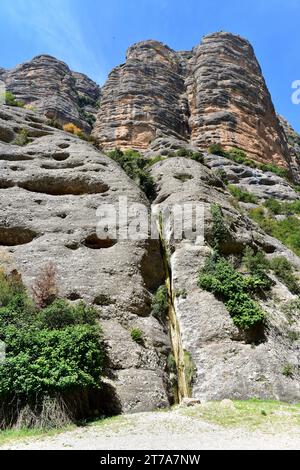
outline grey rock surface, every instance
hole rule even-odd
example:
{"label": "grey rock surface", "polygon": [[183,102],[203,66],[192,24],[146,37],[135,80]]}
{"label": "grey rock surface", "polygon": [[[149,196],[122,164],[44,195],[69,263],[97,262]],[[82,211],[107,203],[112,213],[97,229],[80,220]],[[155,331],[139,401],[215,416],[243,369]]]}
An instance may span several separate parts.
{"label": "grey rock surface", "polygon": [[[175,204],[187,202],[202,203],[204,207],[205,221],[204,244],[196,244],[187,240],[174,240],[174,225],[166,223],[164,236],[170,255],[169,263],[176,314],[179,321],[183,349],[191,355],[195,368],[195,373],[192,384],[192,397],[201,400],[220,400],[228,398],[245,399],[253,397],[298,401],[300,397],[299,366],[299,340],[293,342],[289,337],[290,326],[288,316],[284,309],[295,298],[277,279],[271,293],[261,302],[263,308],[267,313],[267,328],[259,341],[249,338],[235,326],[224,304],[209,293],[200,289],[197,285],[198,274],[210,252],[212,221],[210,207],[213,202],[219,204],[227,224],[228,234],[221,244],[221,251],[233,257],[240,256],[247,245],[265,250],[269,257],[284,255],[294,264],[296,270],[299,270],[299,259],[276,240],[267,236],[245,216],[231,206],[229,194],[223,189],[212,186],[209,169],[199,163],[183,158],[171,158],[155,164],[152,168],[152,174],[157,184],[157,197],[153,204],[163,210]],[[296,371],[294,377],[288,377],[283,374],[285,364],[292,364]],[[294,331],[300,331],[299,312],[295,310],[292,314]],[[180,174],[189,175],[189,178],[179,179]]]}
{"label": "grey rock surface", "polygon": [[[109,373],[123,410],[130,411],[154,409],[168,405],[168,377],[166,373],[166,358],[170,349],[166,327],[149,314],[153,291],[160,285],[164,276],[158,242],[107,240],[98,237],[96,231],[97,218],[96,209],[105,203],[118,207],[120,196],[127,196],[129,203],[148,203],[145,197],[133,181],[128,178],[118,165],[85,141],[46,125],[43,117],[31,111],[1,105],[0,116],[1,141],[0,146],[0,238],[1,260],[9,258],[20,273],[26,286],[30,289],[43,266],[52,261],[58,269],[59,294],[73,302],[82,299],[100,309],[102,326],[109,353]],[[22,146],[15,145],[13,140],[21,129],[26,129],[31,142]],[[142,345],[131,340],[131,330],[137,327],[142,330],[144,341]]]}

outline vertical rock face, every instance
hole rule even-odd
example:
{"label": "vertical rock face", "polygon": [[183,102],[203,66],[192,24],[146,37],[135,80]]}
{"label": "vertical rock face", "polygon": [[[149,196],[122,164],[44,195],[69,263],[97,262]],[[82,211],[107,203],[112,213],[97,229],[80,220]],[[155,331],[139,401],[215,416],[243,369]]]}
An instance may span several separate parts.
{"label": "vertical rock face", "polygon": [[287,138],[289,150],[291,161],[291,167],[294,179],[299,183],[300,179],[299,180],[300,160],[300,136],[293,128],[287,120],[283,116],[278,116],[280,124]]}
{"label": "vertical rock face", "polygon": [[246,40],[228,33],[216,33],[205,37],[200,45],[195,48],[189,65],[189,71],[187,81],[187,90],[191,115],[190,119],[191,141],[201,147],[205,147],[219,141],[225,147],[240,147],[256,160],[272,162],[279,165],[284,165],[288,154],[285,137],[281,129],[266,85],[252,47]]}
{"label": "vertical rock face", "polygon": [[222,32],[206,36],[201,43],[190,52],[175,52],[157,41],[146,41],[136,44],[128,50],[126,63],[113,70],[103,90],[103,96],[94,131],[94,135],[105,150],[118,146],[122,148],[131,147],[142,150],[147,149],[154,140],[165,135],[178,137],[201,148],[205,148],[214,143],[220,143],[225,147],[240,147],[255,160],[287,166],[289,161],[289,154],[285,135],[280,126],[259,65],[249,42],[237,36]]}
{"label": "vertical rock face", "polygon": [[23,101],[27,105],[31,105],[36,109],[44,113],[47,118],[55,120],[61,124],[70,122],[74,123],[84,130],[89,131],[92,127],[96,111],[97,103],[100,97],[100,90],[99,86],[83,74],[72,72],[66,64],[48,55],[42,55],[36,57],[32,60],[2,74],[1,79],[5,82],[7,90],[11,91],[18,99]]}
{"label": "vertical rock face", "polygon": [[184,93],[185,89],[182,62],[180,56],[166,46],[156,41],[145,41],[134,45],[128,49],[126,63],[114,69],[111,73],[103,89],[101,105],[94,131],[94,134],[102,146],[107,149],[116,147],[146,149],[155,138],[164,134],[188,138],[188,109],[186,97]]}

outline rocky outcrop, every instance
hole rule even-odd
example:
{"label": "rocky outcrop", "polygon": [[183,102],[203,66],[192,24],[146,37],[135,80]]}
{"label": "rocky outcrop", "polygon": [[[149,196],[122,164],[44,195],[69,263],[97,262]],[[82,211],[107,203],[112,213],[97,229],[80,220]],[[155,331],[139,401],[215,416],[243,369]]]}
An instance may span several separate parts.
{"label": "rocky outcrop", "polygon": [[[83,299],[99,309],[101,322],[108,348],[109,364],[106,380],[112,384],[122,409],[130,411],[147,410],[169,405],[169,385],[166,367],[170,346],[166,328],[150,315],[152,294],[163,281],[164,274],[158,241],[131,241],[99,238],[96,229],[99,219],[96,214],[97,208],[109,203],[117,209],[120,196],[126,196],[129,203],[148,203],[142,192],[115,163],[84,141],[46,125],[44,118],[36,113],[22,109],[0,106],[0,165],[1,169],[0,188],[0,235],[1,267],[4,259],[11,258],[21,275],[26,286],[30,289],[41,268],[51,261],[57,266],[60,295],[72,301]],[[14,140],[20,130],[25,130],[31,142],[19,147]],[[143,344],[138,344],[131,339],[132,328],[139,328],[143,333]]]}
{"label": "rocky outcrop", "polygon": [[197,286],[197,280],[200,269],[211,252],[212,224],[211,203],[218,204],[222,209],[224,219],[228,225],[228,234],[222,241],[222,252],[234,259],[238,259],[247,245],[261,249],[266,252],[268,257],[285,256],[291,261],[299,272],[300,260],[276,240],[267,236],[253,223],[232,206],[229,193],[220,187],[214,186],[210,170],[198,163],[184,158],[169,158],[154,165],[151,173],[157,183],[157,197],[153,204],[156,210],[166,211],[177,205],[188,203],[200,204],[204,206],[204,243],[196,243],[189,239],[178,240],[175,236],[173,219],[166,217],[162,229],[164,243],[169,254],[168,259],[171,281],[171,290],[174,308],[178,322],[177,332],[180,336],[182,356],[180,363],[186,369],[184,376],[190,378],[191,396],[201,400],[221,400],[225,398],[246,399],[254,397],[298,401],[300,397],[299,372],[292,376],[285,376],[283,372],[286,364],[292,364],[298,372],[299,356],[299,339],[295,342],[289,334],[291,326],[300,332],[299,312],[295,307],[287,308],[289,301],[296,299],[280,281],[275,278],[273,290],[260,302],[267,313],[267,325],[263,336],[250,339],[235,326],[223,302]]}
{"label": "rocky outcrop", "polygon": [[104,149],[110,149],[115,147],[147,149],[150,143],[158,136],[162,134],[188,137],[188,112],[187,101],[184,95],[185,88],[184,83],[183,66],[179,56],[168,47],[156,41],[145,41],[134,45],[128,49],[126,63],[115,68],[110,74],[106,84],[102,90],[102,96],[101,105],[94,130],[94,135]]}
{"label": "rocky outcrop", "polygon": [[300,171],[300,136],[293,128],[290,124],[284,117],[279,115],[278,117],[281,126],[287,138],[291,162],[291,167],[294,179],[299,183],[300,181],[299,175]]}
{"label": "rocky outcrop", "polygon": [[279,123],[267,88],[253,50],[248,41],[228,33],[215,33],[203,38],[202,42],[190,52],[176,52],[156,41],[144,41],[129,48],[125,63],[112,71],[103,89],[103,96],[94,131],[94,135],[104,150],[116,147],[144,150],[150,147],[156,139],[173,136],[205,150],[213,143],[221,143],[225,148],[236,147],[242,148],[251,158],[263,162],[271,162],[280,166],[288,166],[290,159],[285,135]]}
{"label": "rocky outcrop", "polygon": [[71,122],[75,124],[87,132],[91,130],[97,110],[98,104],[100,97],[100,87],[90,79],[83,74],[72,72],[66,64],[48,55],[40,55],[31,60],[14,68],[3,73],[1,79],[5,82],[7,90],[12,92],[18,100],[23,101],[26,105],[31,106],[38,111],[42,112],[49,120],[57,121],[60,125]]}
{"label": "rocky outcrop", "polygon": [[187,80],[187,91],[190,108],[190,117],[191,141],[201,147],[206,147],[216,142],[220,142],[225,147],[240,147],[256,160],[264,162],[272,162],[280,166],[285,166],[288,155],[286,142],[284,134],[281,130],[270,96],[252,47],[249,42],[238,36],[222,32],[205,36],[200,45],[195,48],[189,64],[189,72]]}

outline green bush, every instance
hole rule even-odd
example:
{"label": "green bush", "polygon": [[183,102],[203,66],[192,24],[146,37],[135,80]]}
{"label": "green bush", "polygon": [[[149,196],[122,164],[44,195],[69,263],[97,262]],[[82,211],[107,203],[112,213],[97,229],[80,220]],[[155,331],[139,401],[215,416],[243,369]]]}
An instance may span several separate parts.
{"label": "green bush", "polygon": [[291,364],[285,364],[282,371],[283,375],[287,377],[291,377],[292,378],[294,374],[294,366]]}
{"label": "green bush", "polygon": [[188,150],[185,148],[180,148],[180,149],[176,151],[176,155],[180,157],[187,157],[189,154]]}
{"label": "green bush", "polygon": [[52,304],[41,310],[37,310],[35,305],[28,296],[23,286],[18,282],[12,282],[3,273],[0,277],[0,294],[1,298],[0,315],[0,340],[6,344],[6,354],[5,361],[0,366],[0,401],[9,401],[18,403],[21,409],[8,410],[10,417],[7,422],[7,413],[2,409],[0,413],[0,427],[13,425],[19,417],[19,413],[28,406],[40,407],[43,402],[50,397],[64,397],[65,393],[83,392],[101,387],[101,377],[104,365],[104,349],[101,331],[100,327],[96,324],[96,313],[94,309],[87,306],[82,302],[75,305],[68,304],[65,300],[55,300]]}
{"label": "green bush", "polygon": [[264,321],[265,315],[259,305],[250,297],[250,293],[254,293],[262,287],[259,279],[254,276],[250,275],[245,276],[235,270],[233,266],[225,259],[219,256],[214,253],[207,261],[204,267],[199,274],[198,283],[199,287],[212,293],[216,296],[222,299],[226,307],[233,319],[234,324],[240,328],[247,329],[251,328]]}
{"label": "green bush", "polygon": [[76,325],[59,330],[37,330],[33,328],[19,329],[14,326],[7,327],[2,338],[6,345],[6,360],[0,367],[0,397],[4,399],[8,396],[21,395],[27,398],[43,393],[51,394],[90,388],[99,388],[103,364],[103,355],[100,345],[99,328],[83,325]]}
{"label": "green bush", "polygon": [[198,151],[194,151],[183,147],[183,148],[178,149],[176,152],[169,152],[168,155],[169,158],[176,157],[183,157],[191,159],[200,163],[203,163],[204,161],[204,156],[202,152]]}
{"label": "green bush", "polygon": [[149,163],[149,160],[141,156],[138,151],[132,150],[127,150],[123,152],[119,148],[109,152],[108,156],[118,163],[131,179],[132,179],[139,185],[146,195],[150,200],[154,199],[155,195],[155,187],[154,180],[148,172],[147,167]]}
{"label": "green bush", "polygon": [[288,216],[284,219],[280,220],[277,220],[270,216],[266,214],[262,207],[258,207],[249,211],[249,214],[252,219],[257,222],[260,226],[265,232],[281,241],[285,245],[293,251],[300,257],[300,221],[298,217],[294,216]]}
{"label": "green bush", "polygon": [[19,107],[24,107],[24,103],[15,99],[17,98],[9,91],[8,91],[6,92],[5,93],[5,99],[6,105],[10,106]]}
{"label": "green bush", "polygon": [[219,250],[220,243],[227,235],[227,229],[224,222],[223,215],[221,207],[217,204],[212,204],[210,208],[212,217],[212,245],[215,250]]}
{"label": "green bush", "polygon": [[154,317],[160,320],[164,320],[167,314],[169,305],[168,298],[168,291],[167,286],[163,285],[159,287],[154,295],[151,307],[151,312]]}
{"label": "green bush", "polygon": [[251,203],[256,204],[258,201],[257,197],[247,191],[243,190],[238,187],[234,185],[229,185],[228,188],[231,194],[239,201],[247,203]]}
{"label": "green bush", "polygon": [[224,169],[220,168],[215,171],[215,174],[217,178],[218,178],[226,185],[228,184],[228,180],[226,171]]}
{"label": "green bush", "polygon": [[290,262],[285,258],[285,257],[282,256],[273,258],[270,262],[270,267],[273,271],[279,280],[283,282],[293,294],[300,295],[300,287],[297,279],[294,274],[294,269]]}
{"label": "green bush", "polygon": [[59,329],[63,328],[67,326],[82,324],[87,324],[94,325],[96,320],[98,316],[97,311],[92,307],[88,306],[82,301],[77,304],[73,305],[63,299],[56,299],[53,303],[42,310],[39,315],[39,320],[43,327],[50,329]]}
{"label": "green bush", "polygon": [[264,205],[272,214],[277,215],[282,213],[282,203],[275,199],[271,198],[264,203]]}
{"label": "green bush", "polygon": [[190,159],[191,159],[198,162],[198,163],[202,163],[203,165],[204,161],[204,157],[203,153],[198,151],[199,152],[192,152],[191,156],[190,154]]}
{"label": "green bush", "polygon": [[238,163],[242,163],[246,164],[250,166],[252,165],[252,161],[249,159],[248,158],[247,154],[242,150],[238,148],[231,148],[228,153],[229,157],[230,158],[234,160]]}
{"label": "green bush", "polygon": [[131,331],[131,337],[133,341],[139,344],[142,344],[143,342],[143,333],[141,329],[139,328],[133,328]]}
{"label": "green bush", "polygon": [[249,272],[252,276],[252,282],[254,282],[254,290],[260,289],[267,290],[271,288],[273,284],[272,280],[268,277],[267,273],[270,268],[269,262],[263,252],[259,250],[255,252],[252,248],[246,247],[242,261],[245,266]]}
{"label": "green bush", "polygon": [[248,158],[247,154],[242,150],[238,148],[232,148],[228,151],[224,150],[221,144],[214,144],[209,147],[208,152],[211,154],[218,155],[229,159],[239,164],[243,164],[252,168],[257,168],[265,172],[269,171],[281,177],[285,178],[289,178],[289,172],[286,168],[279,167],[273,164],[267,164],[259,163],[253,160]]}
{"label": "green bush", "polygon": [[16,137],[13,142],[14,145],[23,146],[24,146],[31,142],[31,140],[28,135],[28,130],[26,129],[21,129],[18,133]]}

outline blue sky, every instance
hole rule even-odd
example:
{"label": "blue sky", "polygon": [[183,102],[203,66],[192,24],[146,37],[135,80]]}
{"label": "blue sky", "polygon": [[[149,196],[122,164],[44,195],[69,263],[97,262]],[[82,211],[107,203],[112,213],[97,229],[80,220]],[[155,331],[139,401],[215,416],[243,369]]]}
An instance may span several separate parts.
{"label": "blue sky", "polygon": [[291,99],[292,90],[291,85],[294,80],[300,80],[300,44],[299,40],[300,20],[300,0],[84,0],[0,0],[0,12],[1,26],[0,30],[1,50],[0,66],[9,68],[42,53],[47,53],[67,62],[72,69],[83,72],[101,84],[111,69],[124,61],[127,47],[137,41],[150,38],[160,40],[176,50],[190,49],[200,41],[202,36],[211,32],[222,30],[240,34],[250,40],[254,47],[272,96],[276,109],[288,119],[300,133],[300,105],[293,105]]}

